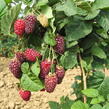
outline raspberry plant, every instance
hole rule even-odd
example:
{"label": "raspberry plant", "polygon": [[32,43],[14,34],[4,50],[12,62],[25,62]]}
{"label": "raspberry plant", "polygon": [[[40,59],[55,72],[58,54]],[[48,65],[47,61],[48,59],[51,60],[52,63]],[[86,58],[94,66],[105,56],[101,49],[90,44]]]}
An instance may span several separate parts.
{"label": "raspberry plant", "polygon": [[[12,62],[15,62],[15,60],[19,61],[22,59],[26,59],[20,63],[21,65],[20,70],[20,74],[22,74],[19,79],[20,82],[19,85],[22,90],[33,92],[45,90],[49,93],[53,92],[55,89],[57,84],[62,82],[66,70],[79,66],[81,71],[81,75],[75,77],[75,83],[73,83],[72,87],[74,91],[73,92],[77,98],[76,100],[71,100],[67,97],[63,97],[60,99],[60,103],[55,102],[51,101],[49,102],[51,109],[109,109],[109,86],[108,81],[109,83],[109,77],[105,76],[103,72],[104,70],[109,68],[109,52],[108,54],[109,46],[109,0],[36,0],[38,1],[33,0],[31,1],[27,0],[17,1],[19,2],[14,1],[15,6],[11,7],[12,2],[11,1],[5,2],[8,4],[7,8],[11,8],[2,15],[0,20],[1,24],[1,29],[0,31],[3,36],[8,36],[8,37],[12,36],[16,37],[20,45],[16,51],[16,53],[19,55],[12,60],[10,69],[12,73],[13,73],[15,77],[16,72],[18,69],[19,65]],[[18,21],[17,25],[16,23],[19,19],[24,22],[20,26]],[[18,52],[24,53],[24,57],[17,53]],[[25,9],[21,8],[25,5]]]}

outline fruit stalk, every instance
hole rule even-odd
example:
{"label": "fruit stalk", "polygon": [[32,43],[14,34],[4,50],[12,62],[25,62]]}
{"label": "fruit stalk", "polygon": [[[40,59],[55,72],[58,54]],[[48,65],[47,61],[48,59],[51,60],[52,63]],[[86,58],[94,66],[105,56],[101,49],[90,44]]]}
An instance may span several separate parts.
{"label": "fruit stalk", "polygon": [[[82,58],[80,52],[79,55],[79,59],[80,67],[82,78],[83,84],[83,88],[84,90],[87,89],[87,83],[86,76],[82,63]],[[88,102],[87,101],[87,99],[85,95],[83,97],[84,103]]]}

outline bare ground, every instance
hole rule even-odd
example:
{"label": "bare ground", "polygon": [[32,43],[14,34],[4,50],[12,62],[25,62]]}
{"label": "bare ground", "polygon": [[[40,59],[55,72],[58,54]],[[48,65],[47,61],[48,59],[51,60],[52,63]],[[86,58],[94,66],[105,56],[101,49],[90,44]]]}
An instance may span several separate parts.
{"label": "bare ground", "polygon": [[17,84],[19,81],[15,78],[13,76],[10,72],[8,68],[8,64],[10,60],[11,59],[1,58],[0,59],[0,109],[50,109],[48,103],[48,101],[59,101],[60,99],[60,97],[68,95],[71,99],[75,99],[75,96],[71,95],[72,91],[72,90],[71,86],[74,81],[74,77],[80,73],[79,69],[68,70],[66,73],[65,77],[62,83],[56,87],[55,91],[54,92],[50,94],[46,92],[36,92],[32,93],[32,95],[30,101],[26,102],[21,99],[18,93],[17,86],[16,82]]}

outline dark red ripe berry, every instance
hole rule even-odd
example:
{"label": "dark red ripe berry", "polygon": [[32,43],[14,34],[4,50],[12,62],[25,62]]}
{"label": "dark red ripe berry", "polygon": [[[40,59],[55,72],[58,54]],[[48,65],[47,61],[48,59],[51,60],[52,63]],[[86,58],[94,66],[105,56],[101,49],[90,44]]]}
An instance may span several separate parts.
{"label": "dark red ripe berry", "polygon": [[64,78],[65,74],[65,72],[64,68],[60,66],[56,66],[56,73],[58,80],[58,84],[60,84],[61,83],[63,78]]}
{"label": "dark red ripe berry", "polygon": [[45,92],[45,89],[41,89],[43,90],[39,90],[43,92],[44,90]]}
{"label": "dark red ripe berry", "polygon": [[17,60],[12,60],[9,64],[9,68],[10,70],[16,78],[20,78],[22,74],[21,71],[21,63]]}
{"label": "dark red ripe berry", "polygon": [[16,54],[16,58],[22,63],[26,60],[25,56],[23,52],[17,52]]}
{"label": "dark red ripe berry", "polygon": [[26,49],[26,52],[25,50],[24,54],[26,58],[26,60],[33,62],[37,61],[36,60],[36,58],[41,58],[41,54],[37,51],[33,49],[28,49],[30,48]]}
{"label": "dark red ripe berry", "polygon": [[53,92],[57,84],[57,77],[54,73],[54,75],[47,75],[45,78],[45,87],[46,91],[50,93]]}
{"label": "dark red ripe berry", "polygon": [[29,101],[31,96],[31,92],[29,91],[25,91],[21,90],[20,89],[19,94],[23,100],[28,101]]}
{"label": "dark red ripe berry", "polygon": [[25,30],[25,21],[21,19],[20,19],[16,20],[16,22],[14,24],[14,31],[17,35],[22,36],[24,34]]}
{"label": "dark red ripe berry", "polygon": [[41,79],[45,79],[45,76],[48,75],[49,72],[51,67],[52,61],[50,59],[46,59],[42,61],[40,67],[41,70],[40,75]]}
{"label": "dark red ripe berry", "polygon": [[55,51],[60,54],[63,54],[64,52],[65,46],[64,48],[65,44],[64,41],[64,37],[59,35],[57,37],[56,35],[55,41],[56,39],[56,44],[54,48]]}
{"label": "dark red ripe berry", "polygon": [[36,21],[36,17],[33,15],[29,15],[25,17],[25,33],[29,34],[32,33],[33,33],[34,29],[35,31]]}

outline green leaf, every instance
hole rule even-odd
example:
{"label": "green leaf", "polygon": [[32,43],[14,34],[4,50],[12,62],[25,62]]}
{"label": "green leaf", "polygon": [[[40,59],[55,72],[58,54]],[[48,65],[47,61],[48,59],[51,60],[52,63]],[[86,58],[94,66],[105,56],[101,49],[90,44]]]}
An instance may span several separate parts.
{"label": "green leaf", "polygon": [[100,71],[101,70],[105,68],[104,63],[103,64],[101,59],[97,59],[99,60],[94,60],[92,64],[93,69]]}
{"label": "green leaf", "polygon": [[93,88],[94,88],[98,89],[102,83],[105,77],[105,74],[103,72],[100,71],[94,72],[91,74],[93,75],[88,78],[88,84],[87,82],[88,86],[88,87]]}
{"label": "green leaf", "polygon": [[92,54],[95,56],[96,56],[101,59],[106,59],[107,56],[106,55],[104,51],[102,51],[104,50],[99,47],[100,46],[94,45],[91,50]]}
{"label": "green leaf", "polygon": [[102,106],[100,104],[96,104],[94,105],[89,109],[102,109]]}
{"label": "green leaf", "polygon": [[[58,28],[60,30],[63,29],[69,23],[69,20],[68,17],[67,18],[64,18],[65,15],[62,14],[62,12],[58,12],[58,15],[56,16],[56,19],[58,22],[57,22]],[[63,15],[63,19],[61,19],[62,16]],[[61,14],[62,14],[62,15]],[[56,22],[56,21],[55,22]]]}
{"label": "green leaf", "polygon": [[86,10],[78,7],[77,10],[77,14],[83,16],[87,16],[87,14],[88,14]]}
{"label": "green leaf", "polygon": [[40,7],[46,5],[48,2],[48,0],[40,0],[38,1],[36,6]]}
{"label": "green leaf", "polygon": [[26,62],[24,62],[21,66],[21,70],[23,73],[27,73],[29,70],[29,64]]}
{"label": "green leaf", "polygon": [[109,36],[105,30],[104,29],[100,29],[96,31],[97,33],[98,34],[102,37],[106,39],[108,39],[109,37]]}
{"label": "green leaf", "polygon": [[66,42],[66,47],[69,48],[70,48],[78,44],[78,42],[76,41],[69,41],[71,42],[67,41]]}
{"label": "green leaf", "polygon": [[[30,2],[30,0],[22,0],[26,3]],[[19,0],[13,0],[17,3],[19,3]]]}
{"label": "green leaf", "polygon": [[60,63],[61,61],[62,66],[66,67],[65,68],[65,69],[69,69],[74,67],[77,63],[77,59],[76,55],[71,52],[65,52],[65,54],[61,56]]}
{"label": "green leaf", "polygon": [[[94,34],[90,34],[92,35],[88,35],[88,38],[87,36],[84,40],[83,39],[81,43],[80,43],[82,48],[86,51],[88,52],[88,51],[91,52],[89,51],[91,47],[96,43],[94,42],[98,42],[98,40]],[[88,49],[89,50],[87,50],[87,49]]]}
{"label": "green leaf", "polygon": [[109,0],[95,0],[94,4],[93,5],[96,9],[100,9],[109,8]]}
{"label": "green leaf", "polygon": [[82,93],[88,97],[97,97],[99,95],[98,90],[94,89],[85,89],[87,90],[82,90]]}
{"label": "green leaf", "polygon": [[109,93],[107,96],[107,100],[109,101]]}
{"label": "green leaf", "polygon": [[93,56],[88,56],[82,59],[88,64],[86,65],[90,65],[93,61]]}
{"label": "green leaf", "polygon": [[64,97],[66,96],[62,96],[60,99],[61,102],[60,105],[62,109],[71,109],[71,107],[74,101],[69,99],[69,97],[68,96]]}
{"label": "green leaf", "polygon": [[83,103],[84,102],[78,101],[77,101],[72,105],[71,109],[89,109],[88,105]]}
{"label": "green leaf", "polygon": [[50,5],[54,5],[54,4],[59,2],[59,0],[48,0]]}
{"label": "green leaf", "polygon": [[38,77],[40,72],[40,66],[38,60],[32,65],[31,69],[34,74]]}
{"label": "green leaf", "polygon": [[105,102],[105,100],[103,96],[97,96],[99,97],[95,98],[92,99],[90,104],[98,104],[104,102]]}
{"label": "green leaf", "polygon": [[86,36],[92,32],[92,25],[88,23],[81,21],[71,21],[66,27],[65,29],[68,42],[69,41],[75,41],[82,38]]}
{"label": "green leaf", "polygon": [[41,13],[45,15],[48,19],[53,18],[52,8],[51,7],[46,5],[46,6],[41,7]]}
{"label": "green leaf", "polygon": [[15,6],[9,10],[8,11],[1,19],[1,32],[5,35],[10,35],[11,31],[12,33],[12,28],[13,24],[17,17],[19,13],[21,8],[21,4],[19,4]]}
{"label": "green leaf", "polygon": [[85,0],[80,0],[82,1],[77,3],[78,7],[79,7],[85,10],[90,11],[91,10],[91,6],[90,3]]}
{"label": "green leaf", "polygon": [[86,68],[87,66],[87,64],[85,60],[81,60],[81,62],[83,66],[83,68]]}
{"label": "green leaf", "polygon": [[77,8],[72,0],[67,0],[63,3],[58,3],[56,6],[56,11],[64,11],[64,12],[67,16],[71,16],[77,14]]}
{"label": "green leaf", "polygon": [[40,80],[36,75],[34,75],[30,72],[26,73],[28,74],[23,74],[21,78],[21,86],[24,90],[28,90],[33,92],[34,91],[38,91],[44,88],[44,86]]}
{"label": "green leaf", "polygon": [[84,1],[92,2],[92,3],[96,1],[94,0],[86,0]]}
{"label": "green leaf", "polygon": [[97,21],[97,23],[102,27],[103,27],[104,30],[107,31],[109,30],[109,16],[108,12],[103,12],[98,16]]}
{"label": "green leaf", "polygon": [[105,96],[103,97],[107,98],[107,96],[109,93],[109,76],[108,78],[107,76],[101,84],[99,88],[99,91],[100,95]]}
{"label": "green leaf", "polygon": [[91,9],[88,13],[88,14],[85,18],[85,20],[90,20],[95,18],[100,12],[100,10],[95,9],[91,8]]}
{"label": "green leaf", "polygon": [[0,12],[5,8],[6,4],[4,0],[1,0],[0,3]]}
{"label": "green leaf", "polygon": [[[4,0],[2,0],[0,3],[0,21],[1,19],[1,17],[6,13],[7,9],[6,4]],[[1,22],[0,23],[1,25]]]}
{"label": "green leaf", "polygon": [[12,2],[12,0],[5,0],[5,1],[7,4]]}
{"label": "green leaf", "polygon": [[45,43],[52,46],[55,46],[56,44],[55,38],[53,34],[48,32],[46,32],[44,38]]}
{"label": "green leaf", "polygon": [[104,105],[102,109],[109,109],[109,103],[105,104],[107,105]]}
{"label": "green leaf", "polygon": [[49,101],[49,103],[50,109],[61,109],[60,105],[59,104],[59,103],[51,101]]}
{"label": "green leaf", "polygon": [[93,73],[93,77],[98,78],[104,79],[105,77],[105,76],[104,72],[98,71],[94,72]]}

